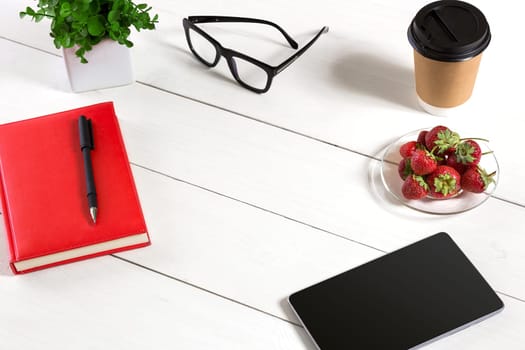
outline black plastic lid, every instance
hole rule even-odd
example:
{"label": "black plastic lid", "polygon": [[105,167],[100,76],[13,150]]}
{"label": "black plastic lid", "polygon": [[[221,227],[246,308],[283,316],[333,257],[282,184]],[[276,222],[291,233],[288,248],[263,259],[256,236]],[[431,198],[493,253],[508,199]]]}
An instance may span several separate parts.
{"label": "black plastic lid", "polygon": [[489,44],[491,37],[489,25],[485,17],[481,11],[472,5],[462,1],[452,0],[445,0],[431,3],[422,8],[416,15],[408,29],[408,40],[415,50],[425,57],[441,61],[461,61],[469,59],[481,53]]}

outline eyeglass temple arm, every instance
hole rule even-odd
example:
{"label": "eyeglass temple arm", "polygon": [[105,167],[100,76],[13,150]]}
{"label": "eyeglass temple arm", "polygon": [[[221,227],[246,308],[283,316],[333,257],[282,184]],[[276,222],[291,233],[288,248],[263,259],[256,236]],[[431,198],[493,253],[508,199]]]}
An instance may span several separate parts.
{"label": "eyeglass temple arm", "polygon": [[188,20],[193,23],[200,23],[223,22],[228,22],[251,23],[255,23],[268,25],[273,27],[279,30],[286,39],[292,48],[297,49],[298,45],[296,41],[292,39],[290,35],[283,30],[280,26],[272,22],[264,20],[252,18],[237,17],[223,16],[189,16]]}
{"label": "eyeglass temple arm", "polygon": [[277,74],[281,72],[286,68],[298,58],[309,48],[310,48],[321,35],[322,34],[326,33],[329,31],[329,27],[325,26],[317,33],[315,37],[302,48],[293,55],[286,60],[275,68],[276,69],[275,74]]}

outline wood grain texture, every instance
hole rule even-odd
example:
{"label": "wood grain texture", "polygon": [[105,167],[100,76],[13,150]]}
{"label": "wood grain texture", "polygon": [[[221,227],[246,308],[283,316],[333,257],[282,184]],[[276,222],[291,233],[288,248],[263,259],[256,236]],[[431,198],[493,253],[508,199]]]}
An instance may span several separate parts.
{"label": "wood grain texture", "polygon": [[0,335],[2,339],[2,348],[15,350],[71,348],[80,349],[142,349],[146,348],[167,349],[237,349],[313,349],[301,328],[215,296],[211,294],[108,256],[22,276],[12,277],[0,276],[0,306],[2,313],[0,320]]}

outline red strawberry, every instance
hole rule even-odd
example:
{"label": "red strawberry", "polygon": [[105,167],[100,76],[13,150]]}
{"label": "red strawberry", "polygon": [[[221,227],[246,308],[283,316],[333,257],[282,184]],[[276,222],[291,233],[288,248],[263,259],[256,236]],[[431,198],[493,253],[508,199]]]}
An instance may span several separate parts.
{"label": "red strawberry", "polygon": [[440,125],[433,128],[425,135],[425,145],[429,151],[435,154],[445,154],[447,150],[455,146],[459,143],[460,139],[458,134],[452,131],[448,128]]}
{"label": "red strawberry", "polygon": [[446,160],[446,165],[447,165],[455,169],[459,172],[458,173],[462,174],[466,171],[469,166],[458,161],[457,157],[455,153],[450,153],[452,154],[449,154]]}
{"label": "red strawberry", "polygon": [[430,174],[427,178],[427,182],[429,186],[429,192],[432,197],[437,198],[448,198],[458,193],[461,188],[461,177],[459,173],[453,168],[445,165],[439,165],[435,171]]}
{"label": "red strawberry", "polygon": [[410,175],[413,174],[413,171],[410,164],[411,163],[410,158],[403,158],[399,164],[398,168],[398,172],[401,178],[404,180]]}
{"label": "red strawberry", "polygon": [[461,179],[461,185],[464,190],[475,193],[481,193],[485,191],[492,182],[494,182],[494,178],[495,172],[489,174],[482,168],[478,166],[472,166],[466,170]]}
{"label": "red strawberry", "polygon": [[418,133],[417,143],[418,143],[424,146],[426,145],[425,138],[425,137],[428,132],[427,130],[423,130]]}
{"label": "red strawberry", "polygon": [[413,153],[411,159],[411,166],[415,174],[420,175],[424,175],[428,174],[432,172],[437,168],[437,164],[436,158],[429,152],[425,150],[420,149],[416,149]]}
{"label": "red strawberry", "polygon": [[411,175],[406,178],[402,186],[402,193],[405,198],[410,199],[420,199],[424,197],[428,194],[428,188],[429,188],[427,184],[422,176],[415,175]]}
{"label": "red strawberry", "polygon": [[430,150],[435,146],[434,142],[438,139],[437,134],[442,131],[449,130],[446,126],[439,125],[434,127],[426,133],[425,138],[425,146],[431,146]]}
{"label": "red strawberry", "polygon": [[411,157],[412,153],[416,150],[416,141],[411,141],[407,142],[400,147],[399,151],[402,157],[405,158]]}
{"label": "red strawberry", "polygon": [[477,165],[480,161],[482,155],[482,151],[478,143],[473,140],[469,139],[459,143],[456,147],[455,154],[458,162],[462,164],[469,165]]}

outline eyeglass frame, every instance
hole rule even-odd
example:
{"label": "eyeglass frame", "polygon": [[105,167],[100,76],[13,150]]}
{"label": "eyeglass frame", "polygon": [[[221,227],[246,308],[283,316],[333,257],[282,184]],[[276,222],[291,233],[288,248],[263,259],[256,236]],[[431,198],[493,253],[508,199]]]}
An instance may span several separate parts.
{"label": "eyeglass frame", "polygon": [[[298,49],[298,45],[296,41],[278,25],[269,21],[259,19],[242,17],[220,16],[189,16],[183,19],[183,25],[188,45],[196,58],[201,62],[210,68],[216,66],[220,60],[221,56],[225,58],[231,73],[237,82],[242,86],[247,89],[257,93],[264,93],[268,91],[275,76],[280,73],[304,53],[322,34],[328,32],[329,28],[325,26],[304,46],[301,49],[277,66],[273,66],[242,53],[232,49],[224,47],[216,40],[195,24],[200,23],[215,23],[222,22],[255,23],[268,25],[277,29],[286,39],[293,49]],[[262,89],[254,87],[242,81],[239,75],[233,57],[240,58],[257,66],[266,72],[267,76],[266,86]],[[194,48],[190,38],[190,29],[194,30],[211,43],[214,47],[216,52],[216,56],[212,64],[201,58]]]}

